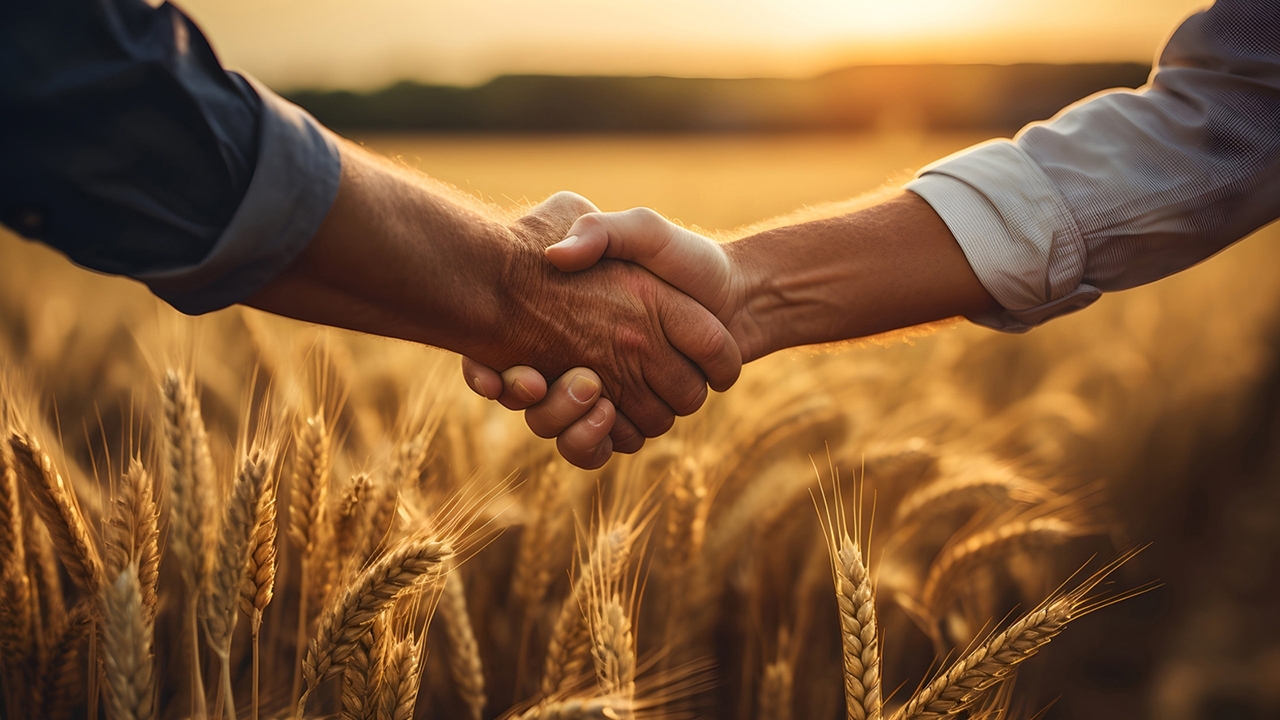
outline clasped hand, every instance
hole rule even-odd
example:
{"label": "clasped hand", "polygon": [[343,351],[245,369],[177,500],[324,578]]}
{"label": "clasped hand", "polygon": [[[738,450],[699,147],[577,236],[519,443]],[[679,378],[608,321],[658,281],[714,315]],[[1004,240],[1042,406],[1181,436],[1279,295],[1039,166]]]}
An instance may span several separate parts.
{"label": "clasped hand", "polygon": [[[652,210],[641,208],[615,213],[600,213],[580,196],[561,192],[520,220],[525,240],[535,252],[523,253],[515,284],[530,283],[530,292],[520,292],[512,328],[549,326],[534,343],[534,354],[555,355],[558,361],[533,368],[517,357],[499,365],[464,357],[463,371],[469,385],[478,393],[513,410],[525,410],[527,424],[539,437],[556,437],[559,451],[569,461],[588,470],[604,464],[614,452],[636,452],[647,438],[667,432],[676,417],[696,411],[706,399],[706,383],[721,392],[735,382],[742,363],[763,354],[761,337],[745,309],[745,278],[725,246],[671,223]],[[612,328],[607,348],[592,348],[600,325]],[[575,293],[579,297],[557,309],[550,297]],[[558,377],[549,388],[545,376]],[[655,332],[649,337],[640,331],[647,327]]]}

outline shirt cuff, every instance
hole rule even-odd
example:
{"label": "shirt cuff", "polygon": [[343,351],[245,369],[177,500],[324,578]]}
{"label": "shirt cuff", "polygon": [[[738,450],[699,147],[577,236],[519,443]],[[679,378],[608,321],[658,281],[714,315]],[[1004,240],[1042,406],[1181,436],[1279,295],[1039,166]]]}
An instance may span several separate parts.
{"label": "shirt cuff", "polygon": [[305,111],[275,94],[269,88],[246,76],[247,80],[263,101],[257,163],[243,199],[209,254],[197,265],[134,276],[160,297],[186,314],[200,314],[241,302],[265,286],[293,262],[316,233],[336,196],[342,169],[336,137]]}
{"label": "shirt cuff", "polygon": [[1010,140],[993,140],[958,153],[925,167],[907,187],[931,205],[954,235],[980,282],[1003,308],[1002,312],[968,318],[973,322],[1005,332],[1024,332],[1050,319],[1085,307],[1100,298],[1101,290],[1082,282],[1087,255],[1083,237],[1058,190],[1029,156]]}

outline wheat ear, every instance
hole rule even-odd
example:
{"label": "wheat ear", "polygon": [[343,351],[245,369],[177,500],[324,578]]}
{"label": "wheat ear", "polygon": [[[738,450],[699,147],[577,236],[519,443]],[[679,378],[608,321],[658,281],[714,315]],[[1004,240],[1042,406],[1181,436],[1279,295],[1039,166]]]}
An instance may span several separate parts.
{"label": "wheat ear", "polygon": [[1069,592],[1053,597],[977,647],[920,690],[893,716],[893,720],[909,720],[913,718],[937,718],[953,715],[971,706],[980,699],[994,686],[1011,677],[1020,664],[1034,655],[1069,623],[1093,611],[1124,598],[1097,599],[1091,592],[1118,567],[1137,553],[1131,551],[1109,564]]}
{"label": "wheat ear", "polygon": [[569,526],[565,519],[566,513],[557,512],[561,504],[565,477],[549,463],[538,475],[533,494],[526,507],[526,517],[513,572],[512,593],[525,609],[527,616],[531,616],[542,601],[552,580],[551,551],[558,545],[558,541]]}
{"label": "wheat ear", "polygon": [[929,569],[921,594],[921,604],[935,614],[941,612],[956,579],[964,570],[1002,556],[1016,548],[1042,547],[1063,542],[1071,538],[1086,534],[1088,530],[1067,521],[1053,517],[1041,517],[1028,520],[1016,520],[971,535],[944,548]]}
{"label": "wheat ear", "polygon": [[461,698],[467,706],[472,720],[482,720],[483,712],[487,702],[484,670],[467,603],[465,586],[461,575],[454,569],[446,578],[437,610],[445,627],[445,632],[449,650],[448,661],[450,674]]}
{"label": "wheat ear", "polygon": [[957,509],[997,503],[1029,503],[1047,499],[1053,495],[1047,488],[1016,473],[1006,466],[988,462],[974,468],[963,468],[956,474],[949,474],[913,490],[896,507],[894,521],[896,525],[926,520]]}
{"label": "wheat ear", "polygon": [[252,542],[258,531],[259,507],[266,486],[270,481],[267,462],[260,452],[255,451],[245,460],[232,488],[232,493],[225,509],[213,567],[205,597],[205,626],[210,645],[221,661],[224,707],[231,720],[235,720],[230,667],[230,649],[233,631],[238,617],[237,608],[243,586],[247,578]]}
{"label": "wheat ear", "polygon": [[260,660],[259,643],[261,626],[265,610],[273,598],[278,552],[276,544],[278,533],[276,491],[274,482],[264,482],[261,487],[261,495],[257,504],[257,529],[251,540],[245,576],[239,591],[239,606],[250,618],[252,665],[251,692],[252,696],[252,720],[257,720],[259,701],[259,680]]}
{"label": "wheat ear", "polygon": [[571,593],[563,602],[551,635],[544,664],[541,691],[544,699],[566,689],[581,676],[591,658],[590,634],[584,613],[593,588],[611,586],[618,580],[627,565],[633,539],[632,527],[625,523],[616,523],[597,533],[590,555],[580,560],[578,577],[574,581]]}
{"label": "wheat ear", "polygon": [[366,514],[367,505],[364,501],[371,484],[371,476],[365,472],[352,476],[344,488],[336,508],[333,520],[333,533],[337,548],[337,555],[341,558],[349,558],[353,553],[357,545],[362,522]]}
{"label": "wheat ear", "polygon": [[103,572],[102,563],[88,525],[84,519],[72,490],[55,468],[52,460],[31,435],[14,433],[9,439],[18,474],[26,483],[35,509],[49,530],[53,545],[73,582],[89,597],[96,597]]}
{"label": "wheat ear", "polygon": [[[882,716],[881,664],[874,590],[860,543],[848,534],[838,476],[833,472],[834,500],[829,503],[824,493],[826,541],[831,562],[841,631],[846,710],[847,720],[879,720]],[[854,528],[855,537],[861,534],[860,514],[862,501],[858,500]]]}
{"label": "wheat ear", "polygon": [[629,614],[615,593],[608,598],[594,601],[591,614],[591,653],[595,663],[597,680],[602,694],[627,698],[634,698],[635,690],[636,660],[634,639]]}
{"label": "wheat ear", "polygon": [[187,589],[186,622],[190,653],[191,691],[194,717],[202,719],[207,715],[200,660],[198,607],[206,573],[207,510],[213,493],[214,472],[207,434],[192,380],[169,369],[162,383],[164,436],[168,471],[170,517],[168,537],[169,548]]}
{"label": "wheat ear", "polygon": [[8,443],[0,440],[0,657],[0,669],[22,665],[34,649],[34,640],[31,630],[30,604],[31,600],[31,583],[26,571],[22,509],[16,470]]}
{"label": "wheat ear", "polygon": [[379,690],[379,720],[412,720],[420,683],[420,643],[411,635],[391,645],[383,662],[382,675]]}
{"label": "wheat ear", "polygon": [[363,635],[367,634],[374,619],[401,594],[424,579],[438,579],[444,566],[453,557],[453,550],[447,542],[430,535],[415,535],[404,539],[358,576],[323,612],[318,622],[316,635],[311,641],[301,669],[306,688],[299,701],[298,710],[300,715],[310,692],[321,683],[337,675]]}
{"label": "wheat ear", "polygon": [[787,658],[780,658],[764,667],[759,696],[757,719],[762,720],[789,720],[793,717],[792,708],[794,685],[794,668]]}
{"label": "wheat ear", "polygon": [[381,658],[386,652],[387,640],[389,636],[389,613],[384,611],[370,624],[370,630],[356,643],[343,671],[342,691],[340,696],[341,706],[340,720],[375,720],[377,713],[377,701],[382,668]]}
{"label": "wheat ear", "polygon": [[156,612],[159,569],[159,525],[158,510],[153,494],[151,477],[139,459],[130,460],[129,468],[122,476],[112,503],[111,515],[106,525],[103,537],[105,578],[117,578],[129,563],[136,563],[142,606],[148,618],[154,620]]}
{"label": "wheat ear", "polygon": [[[290,483],[288,537],[300,551],[300,574],[296,655],[295,668],[300,668],[308,634],[310,615],[309,604],[314,577],[312,557],[320,532],[326,502],[331,446],[331,438],[322,413],[318,413],[303,422],[295,431],[295,457]],[[300,673],[295,672],[292,693],[295,697],[300,691],[302,678]]]}
{"label": "wheat ear", "polygon": [[106,701],[108,716],[114,720],[150,720],[157,715],[154,661],[152,651],[154,624],[146,605],[139,579],[140,567],[132,560],[117,576],[114,581],[106,584],[102,592],[102,611],[103,663],[108,689]]}

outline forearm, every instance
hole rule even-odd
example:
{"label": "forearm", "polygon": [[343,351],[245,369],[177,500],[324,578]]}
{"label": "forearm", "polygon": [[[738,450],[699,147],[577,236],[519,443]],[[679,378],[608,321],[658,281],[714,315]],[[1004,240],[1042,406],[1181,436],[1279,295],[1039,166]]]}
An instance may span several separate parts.
{"label": "forearm", "polygon": [[513,236],[504,219],[444,187],[391,164],[345,141],[341,144],[342,174],[337,197],[314,239],[294,264],[270,284],[247,300],[246,304],[289,317],[432,345],[460,352],[482,353],[476,341],[490,337],[494,319],[500,316],[501,281]]}
{"label": "forearm", "polygon": [[913,193],[904,192],[880,203],[845,215],[771,229],[732,242],[725,247],[743,282],[744,310],[735,330],[745,335],[745,361],[783,348],[857,338],[947,318],[987,313],[998,307],[974,274],[950,231],[929,205]]}

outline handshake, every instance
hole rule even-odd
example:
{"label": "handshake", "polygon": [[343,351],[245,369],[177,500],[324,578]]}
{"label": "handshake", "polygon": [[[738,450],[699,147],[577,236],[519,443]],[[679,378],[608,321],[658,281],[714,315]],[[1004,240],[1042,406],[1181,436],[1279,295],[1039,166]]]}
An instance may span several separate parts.
{"label": "handshake", "polygon": [[706,400],[709,388],[723,392],[735,383],[743,364],[783,348],[855,338],[961,315],[996,313],[1000,308],[982,286],[946,225],[921,197],[906,191],[782,221],[723,244],[680,227],[644,208],[606,214],[574,193],[557,193],[518,219],[509,218],[450,187],[415,174],[344,141],[339,191],[317,234],[293,265],[245,302],[290,317],[438,346],[464,355],[463,376],[475,392],[525,413],[530,428],[541,437],[556,437],[561,455],[580,467],[598,468],[615,452],[631,452],[670,429],[676,416],[694,413]]}
{"label": "handshake", "polygon": [[[761,278],[732,253],[735,245],[723,245],[674,224],[647,208],[602,214],[582,196],[565,192],[554,195],[517,222],[527,257],[516,270],[510,346],[526,348],[524,355],[506,356],[500,366],[467,357],[463,361],[464,378],[476,392],[513,410],[524,410],[529,429],[543,438],[556,437],[559,451],[571,463],[589,469],[603,465],[614,452],[637,452],[647,439],[667,432],[677,416],[692,414],[704,404],[709,388],[724,392],[737,380],[743,364],[777,349],[756,320]],[[566,365],[575,365],[549,384],[541,370],[562,371]],[[525,331],[530,337],[511,342]]]}
{"label": "handshake", "polygon": [[695,413],[705,401],[709,390],[725,391],[736,382],[743,364],[788,347],[858,337],[961,314],[989,312],[994,306],[943,223],[919,197],[903,192],[853,213],[786,225],[723,244],[676,225],[647,207],[605,214],[574,193],[557,193],[517,222],[524,252],[510,279],[514,292],[506,347],[524,347],[523,355],[497,353],[498,360],[463,357],[463,377],[478,394],[524,413],[531,431],[544,438],[556,438],[559,452],[571,463],[590,470],[604,464],[614,452],[631,453],[672,427],[675,417]]}

